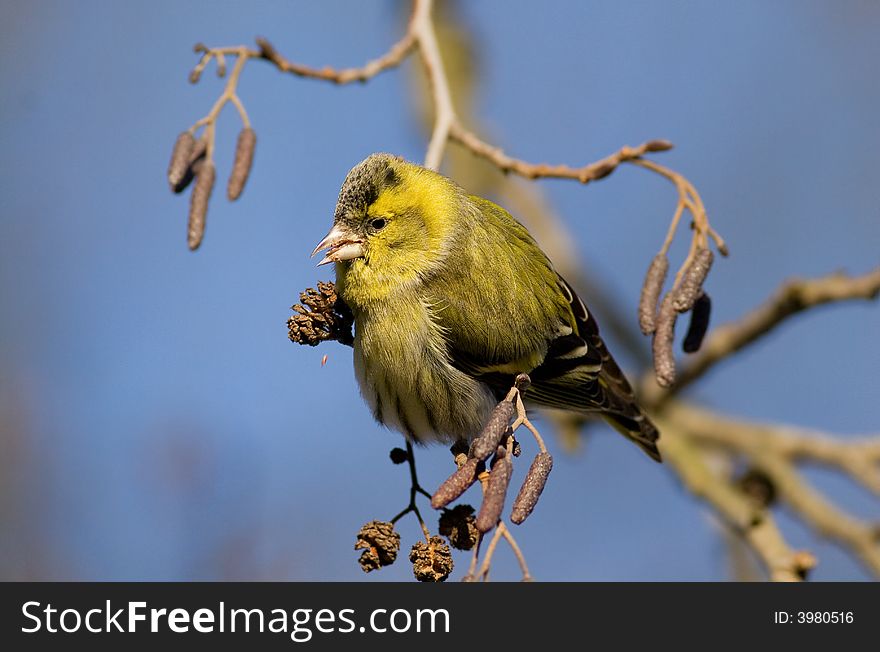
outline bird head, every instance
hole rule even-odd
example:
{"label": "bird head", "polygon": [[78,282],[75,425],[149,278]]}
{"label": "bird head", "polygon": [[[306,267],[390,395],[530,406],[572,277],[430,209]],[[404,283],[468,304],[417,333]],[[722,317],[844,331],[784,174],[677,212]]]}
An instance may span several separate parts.
{"label": "bird head", "polygon": [[381,153],[372,155],[350,170],[341,188],[331,230],[317,246],[312,255],[326,249],[326,254],[318,265],[334,262],[346,272],[351,265],[369,269],[370,275],[403,280],[423,273],[443,258],[447,250],[451,234],[455,227],[458,198],[462,196],[453,183],[441,175],[393,155]]}

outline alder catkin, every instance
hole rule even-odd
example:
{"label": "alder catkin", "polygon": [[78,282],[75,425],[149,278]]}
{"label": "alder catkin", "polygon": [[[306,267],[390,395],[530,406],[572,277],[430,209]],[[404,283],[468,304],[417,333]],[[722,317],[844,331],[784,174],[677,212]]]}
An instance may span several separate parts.
{"label": "alder catkin", "polygon": [[536,456],[531,465],[521,488],[514,502],[511,514],[511,521],[515,524],[521,524],[533,511],[544,488],[553,464],[552,456],[547,452],[541,452]]}
{"label": "alder catkin", "polygon": [[476,520],[476,526],[479,531],[484,533],[491,530],[499,520],[502,512],[508,487],[512,474],[512,462],[510,457],[503,448],[499,448],[488,479],[482,504]]}
{"label": "alder catkin", "polygon": [[201,138],[196,141],[189,155],[189,160],[182,177],[172,187],[172,191],[178,194],[187,188],[198,173],[207,153],[207,142],[205,138]]}
{"label": "alder catkin", "polygon": [[447,505],[462,495],[477,479],[480,466],[480,459],[470,458],[458,469],[441,484],[431,498],[431,506],[435,509],[439,509]]}
{"label": "alder catkin", "polygon": [[647,335],[654,332],[658,301],[668,272],[669,262],[665,254],[659,252],[652,260],[647,271],[641,292],[638,313],[640,328],[643,334]]}
{"label": "alder catkin", "polygon": [[191,250],[196,250],[201,243],[204,233],[206,216],[209,200],[215,180],[215,168],[212,161],[205,161],[200,167],[192,193],[191,199],[188,228],[188,245]]}
{"label": "alder catkin", "polygon": [[186,176],[196,144],[194,136],[190,132],[186,131],[178,136],[174,145],[168,169],[168,180],[172,191],[179,192],[178,187]]}
{"label": "alder catkin", "polygon": [[684,352],[689,353],[695,353],[701,346],[709,325],[711,309],[711,299],[704,291],[696,300],[691,312],[689,327],[682,345]]}
{"label": "alder catkin", "polygon": [[193,175],[197,175],[207,153],[207,138],[203,136],[197,140],[191,154],[189,168]]}
{"label": "alder catkin", "polygon": [[472,443],[469,456],[480,460],[484,460],[494,453],[499,443],[506,432],[510,423],[516,412],[516,408],[510,401],[504,400],[495,407],[481,433]]}
{"label": "alder catkin", "polygon": [[667,387],[673,384],[675,377],[675,363],[673,349],[675,322],[678,316],[672,304],[672,298],[667,294],[660,307],[656,321],[652,345],[653,358],[656,380],[661,387]]}
{"label": "alder catkin", "polygon": [[673,308],[678,312],[686,312],[691,309],[702,290],[702,286],[710,270],[714,256],[709,248],[699,250],[685,271],[674,297],[673,302]]}
{"label": "alder catkin", "polygon": [[249,175],[251,168],[255,149],[256,137],[254,130],[248,127],[241,130],[238,137],[232,171],[229,178],[227,192],[228,199],[231,201],[238,199],[242,192]]}

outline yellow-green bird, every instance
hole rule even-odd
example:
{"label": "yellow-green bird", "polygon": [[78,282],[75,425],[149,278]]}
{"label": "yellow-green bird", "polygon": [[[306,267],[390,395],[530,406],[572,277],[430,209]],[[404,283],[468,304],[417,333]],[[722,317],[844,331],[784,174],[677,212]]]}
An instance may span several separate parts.
{"label": "yellow-green bird", "polygon": [[354,364],[361,391],[378,422],[399,431],[416,442],[470,440],[479,434],[493,407],[508,392],[518,373],[527,373],[533,382],[524,395],[525,404],[600,415],[659,462],[658,431],[635,401],[632,389],[600,337],[596,322],[526,229],[504,209],[481,197],[470,195],[453,181],[440,174],[390,154],[373,154],[349,171],[340,191],[332,229],[313,251],[328,250],[320,265],[335,262],[337,292],[354,313]]}

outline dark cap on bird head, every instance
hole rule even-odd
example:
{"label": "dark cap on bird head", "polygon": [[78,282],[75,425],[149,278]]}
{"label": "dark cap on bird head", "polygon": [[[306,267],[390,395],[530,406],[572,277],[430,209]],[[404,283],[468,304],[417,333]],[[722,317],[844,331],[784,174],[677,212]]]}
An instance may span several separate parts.
{"label": "dark cap on bird head", "polygon": [[395,164],[406,163],[402,157],[386,153],[374,153],[353,168],[346,177],[340,191],[333,222],[344,220],[347,215],[363,215],[369,206],[377,199],[381,190],[398,185],[402,181],[395,170]]}
{"label": "dark cap on bird head", "polygon": [[319,266],[333,262],[341,262],[362,257],[365,252],[365,243],[364,222],[368,209],[378,198],[382,190],[401,184],[401,179],[395,168],[405,163],[404,159],[390,154],[378,153],[370,156],[352,169],[348,174],[341,188],[334,216],[333,227],[312,253],[313,257],[318,251],[328,250],[327,254],[318,264]]}

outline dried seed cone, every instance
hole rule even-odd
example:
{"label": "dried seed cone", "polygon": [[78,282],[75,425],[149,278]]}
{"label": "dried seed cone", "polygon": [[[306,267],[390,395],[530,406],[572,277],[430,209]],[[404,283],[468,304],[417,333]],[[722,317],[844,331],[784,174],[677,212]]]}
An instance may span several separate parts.
{"label": "dried seed cone", "polygon": [[711,250],[707,248],[699,250],[683,275],[680,285],[676,291],[673,301],[673,306],[677,312],[685,312],[691,309],[701,292],[703,284],[710,270],[714,256]]}
{"label": "dried seed cone", "polygon": [[343,344],[351,346],[353,342],[352,330],[353,316],[348,308],[336,293],[335,285],[331,282],[318,282],[317,289],[309,288],[300,294],[301,303],[291,307],[297,314],[288,319],[288,335],[290,340],[297,343],[314,346],[328,339],[336,340]]}
{"label": "dried seed cone", "polygon": [[201,166],[192,192],[188,228],[188,245],[191,250],[196,250],[201,243],[204,233],[208,202],[214,185],[216,173],[213,161],[205,161]]}
{"label": "dried seed cone", "polygon": [[232,171],[228,183],[227,194],[229,201],[235,201],[241,194],[250,173],[254,155],[256,140],[256,136],[254,130],[249,127],[241,130],[238,137],[234,161]]}
{"label": "dried seed cone", "polygon": [[511,516],[511,521],[515,524],[521,524],[533,511],[544,488],[553,464],[552,456],[546,452],[541,452],[534,459],[513,505]]}
{"label": "dried seed cone", "polygon": [[439,509],[447,505],[462,495],[477,479],[480,460],[475,458],[471,458],[444,481],[433,495],[431,500],[431,504],[434,509]]}
{"label": "dried seed cone", "polygon": [[432,536],[429,542],[419,541],[412,547],[409,558],[413,565],[413,571],[416,579],[421,582],[441,582],[446,580],[454,568],[454,564],[449,546],[438,536]]}
{"label": "dried seed cone", "polygon": [[665,254],[658,253],[652,260],[646,275],[641,293],[638,312],[640,328],[643,334],[647,335],[654,332],[657,307],[661,291],[668,272],[669,262]]}
{"label": "dried seed cone", "polygon": [[474,508],[470,505],[460,504],[449,510],[444,510],[439,519],[438,529],[440,534],[447,537],[451,546],[459,550],[471,550],[476,543],[479,537],[475,524]]}
{"label": "dried seed cone", "polygon": [[512,462],[510,456],[504,455],[503,457],[497,458],[489,476],[482,504],[476,520],[476,526],[479,531],[485,533],[494,528],[501,516],[503,510],[506,494],[512,474]]}
{"label": "dried seed cone", "polygon": [[358,533],[354,550],[364,550],[360,557],[359,562],[364,572],[370,572],[391,564],[395,561],[400,547],[400,535],[396,532],[392,523],[379,521],[371,521],[363,526]]}
{"label": "dried seed cone", "polygon": [[196,144],[195,138],[190,132],[186,131],[179,135],[174,145],[168,169],[168,178],[169,184],[173,192],[179,192],[178,188],[186,175],[189,167]]}
{"label": "dried seed cone", "polygon": [[711,310],[711,300],[708,294],[704,292],[698,298],[694,304],[691,313],[689,327],[682,345],[684,352],[689,353],[694,353],[699,350],[709,326]]}
{"label": "dried seed cone", "polygon": [[515,406],[510,402],[505,400],[499,403],[493,410],[479,437],[473,441],[469,455],[480,460],[484,460],[494,453],[499,443],[506,432],[516,412]]}

